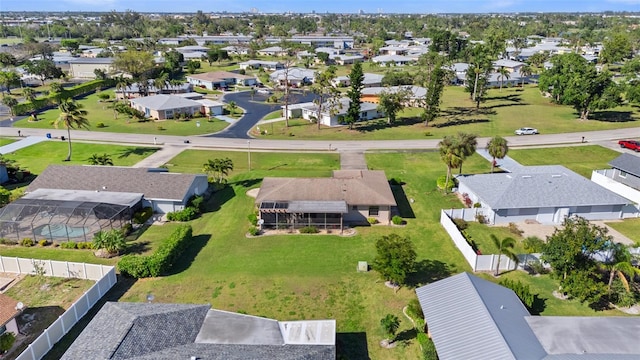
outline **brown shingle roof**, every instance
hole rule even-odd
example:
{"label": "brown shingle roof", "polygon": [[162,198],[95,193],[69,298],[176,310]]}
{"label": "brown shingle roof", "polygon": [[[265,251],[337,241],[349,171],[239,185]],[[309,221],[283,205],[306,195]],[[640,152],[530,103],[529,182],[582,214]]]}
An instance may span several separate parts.
{"label": "brown shingle roof", "polygon": [[213,72],[206,72],[208,73],[190,75],[187,77],[206,81],[218,81],[231,78],[238,79],[251,79],[256,77],[225,71],[215,71]]}
{"label": "brown shingle roof", "polygon": [[309,201],[336,201],[343,200],[349,205],[384,205],[395,206],[396,204],[393,194],[383,171],[353,170],[334,171],[334,176],[330,178],[264,178],[262,185],[256,199],[257,204],[264,202]]}
{"label": "brown shingle roof", "polygon": [[197,177],[207,175],[169,173],[165,172],[151,172],[146,168],[136,168],[105,166],[74,166],[50,165],[28,186],[27,193],[39,189],[58,189],[77,190],[122,192],[143,193],[146,199],[160,199],[184,201],[189,189]]}
{"label": "brown shingle roof", "polygon": [[19,302],[4,294],[0,294],[0,326],[3,326],[11,320],[21,312],[16,309],[18,303]]}

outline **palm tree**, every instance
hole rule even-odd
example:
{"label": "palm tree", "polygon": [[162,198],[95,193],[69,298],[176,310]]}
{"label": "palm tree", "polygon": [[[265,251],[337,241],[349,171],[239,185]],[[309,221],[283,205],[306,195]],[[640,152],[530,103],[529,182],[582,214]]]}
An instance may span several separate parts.
{"label": "palm tree", "polygon": [[520,73],[522,80],[522,87],[524,87],[525,78],[526,78],[532,75],[532,69],[530,66],[526,65],[525,65],[520,68]]}
{"label": "palm tree", "polygon": [[393,343],[395,340],[395,336],[400,324],[398,317],[392,314],[388,314],[380,320],[381,327],[385,333],[389,338],[389,343]]}
{"label": "palm tree", "polygon": [[112,159],[110,155],[106,153],[101,154],[101,155],[95,153],[91,155],[91,156],[88,160],[89,164],[92,165],[113,166],[114,164]]}
{"label": "palm tree", "polygon": [[3,105],[7,106],[10,110],[10,113],[12,116],[15,115],[14,110],[15,106],[18,105],[18,101],[16,99],[9,95],[4,95],[6,96],[3,96],[1,101]]}
{"label": "palm tree", "polygon": [[633,281],[634,276],[640,274],[640,270],[633,266],[632,261],[632,256],[628,249],[623,245],[619,243],[613,243],[610,249],[611,253],[611,257],[607,263],[605,263],[605,267],[609,272],[608,291],[611,292],[611,288],[616,274],[621,281],[627,292],[630,292],[629,282],[624,275],[628,276]]}
{"label": "palm tree", "polygon": [[70,128],[83,128],[88,129],[89,123],[86,117],[87,111],[82,109],[82,105],[77,103],[72,98],[67,98],[62,101],[59,106],[59,110],[61,111],[60,116],[55,120],[54,125],[56,128],[61,124],[67,128],[68,136],[68,155],[64,161],[70,161],[71,159],[72,149],[70,133]]}
{"label": "palm tree", "polygon": [[57,82],[52,82],[50,85],[50,91],[56,93],[61,93],[64,89],[63,85],[61,83]]}
{"label": "palm tree", "polygon": [[122,75],[121,75],[116,78],[115,87],[117,91],[121,91],[123,94],[123,98],[126,98],[126,89],[132,84],[131,79],[127,78],[126,78]]}
{"label": "palm tree", "polygon": [[210,175],[214,183],[218,184],[222,184],[226,183],[226,177],[233,168],[233,163],[231,159],[227,158],[217,158],[212,160],[210,158],[203,166],[203,171],[209,175]]}
{"label": "palm tree", "polygon": [[509,79],[510,77],[510,72],[503,66],[498,70],[499,74],[498,78],[500,79],[500,91],[502,90],[503,84],[504,79]]}
{"label": "palm tree", "polygon": [[158,94],[162,92],[167,85],[168,79],[168,74],[163,72],[160,76],[156,77],[153,81],[153,86],[157,89],[156,93]]}
{"label": "palm tree", "polygon": [[463,173],[462,172],[462,167],[463,163],[467,158],[475,153],[477,144],[477,135],[473,134],[459,132],[458,135],[458,144],[459,148],[458,148],[460,159],[459,174]]}
{"label": "palm tree", "polygon": [[496,159],[503,159],[507,155],[508,151],[508,141],[500,136],[495,136],[487,143],[487,149],[488,153],[492,156],[493,160],[491,166],[491,172],[493,173],[496,162]]}
{"label": "palm tree", "polygon": [[104,249],[107,253],[112,254],[118,254],[122,250],[126,249],[126,241],[124,236],[121,230],[113,229],[109,231],[99,231],[94,234],[93,243],[93,247],[96,249]]}
{"label": "palm tree", "polygon": [[513,250],[516,244],[515,238],[508,237],[500,240],[492,233],[490,236],[494,246],[498,248],[498,258],[495,271],[493,276],[499,276],[499,271],[501,255],[505,255],[514,262],[518,263],[518,258],[516,254]]}
{"label": "palm tree", "polygon": [[236,103],[234,101],[230,101],[228,104],[228,108],[231,115],[232,116],[236,115],[235,114],[235,111],[238,107]]}
{"label": "palm tree", "polygon": [[10,94],[10,89],[12,85],[20,85],[21,81],[20,77],[16,72],[12,71],[1,71],[0,74],[0,85],[6,87],[7,94]]}
{"label": "palm tree", "polygon": [[451,178],[452,174],[452,168],[458,168],[461,164],[462,160],[459,153],[458,139],[454,137],[450,136],[445,136],[438,144],[441,160],[446,164],[447,168],[447,173],[445,185],[445,194],[448,190],[448,183]]}
{"label": "palm tree", "polygon": [[32,88],[26,87],[25,87],[22,92],[22,93],[26,100],[30,101],[28,102],[33,102],[33,101],[35,98],[35,92]]}

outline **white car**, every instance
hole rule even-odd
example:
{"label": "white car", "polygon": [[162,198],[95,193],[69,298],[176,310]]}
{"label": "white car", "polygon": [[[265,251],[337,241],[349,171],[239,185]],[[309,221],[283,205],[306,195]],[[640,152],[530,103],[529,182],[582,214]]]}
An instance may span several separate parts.
{"label": "white car", "polygon": [[522,127],[524,128],[522,128],[515,130],[515,134],[518,135],[530,135],[539,134],[538,130],[534,128]]}

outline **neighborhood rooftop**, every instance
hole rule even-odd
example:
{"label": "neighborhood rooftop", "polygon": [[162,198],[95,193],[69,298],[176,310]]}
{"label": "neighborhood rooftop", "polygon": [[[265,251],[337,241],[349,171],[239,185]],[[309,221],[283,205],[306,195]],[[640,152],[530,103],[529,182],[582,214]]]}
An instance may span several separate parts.
{"label": "neighborhood rooftop", "polygon": [[612,167],[633,175],[640,178],[640,157],[630,154],[624,153],[619,156],[608,163]]}

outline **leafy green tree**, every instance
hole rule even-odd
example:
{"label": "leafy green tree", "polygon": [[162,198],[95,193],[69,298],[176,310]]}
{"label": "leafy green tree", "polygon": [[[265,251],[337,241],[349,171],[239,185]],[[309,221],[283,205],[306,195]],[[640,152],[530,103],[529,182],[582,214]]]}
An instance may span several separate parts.
{"label": "leafy green tree", "polygon": [[316,94],[316,98],[313,101],[316,107],[317,126],[319,130],[321,127],[321,120],[324,112],[328,112],[332,116],[336,114],[339,104],[339,99],[340,93],[331,81],[335,78],[336,69],[335,66],[329,66],[327,69],[321,72],[316,72],[314,83],[311,87],[311,91]]}
{"label": "leafy green tree", "polygon": [[112,254],[117,254],[126,248],[126,241],[122,231],[117,229],[112,229],[108,231],[101,230],[94,234],[93,243],[93,249],[104,249],[107,253]]}
{"label": "leafy green tree", "polygon": [[112,65],[117,69],[126,73],[130,74],[133,78],[135,80],[139,79],[142,75],[151,71],[155,67],[155,62],[152,54],[146,51],[128,50],[116,54]]}
{"label": "leafy green tree", "polygon": [[60,45],[68,50],[68,51],[73,52],[78,50],[80,45],[79,41],[75,39],[63,39],[60,41]]}
{"label": "leafy green tree", "polygon": [[108,75],[106,71],[102,69],[96,68],[94,71],[95,78],[98,80],[104,80],[108,78]]}
{"label": "leafy green tree", "polygon": [[226,184],[227,180],[226,177],[228,176],[229,172],[233,171],[234,166],[232,160],[228,158],[218,158],[214,159],[209,159],[203,166],[203,171],[209,175],[213,182],[219,185]]}
{"label": "leafy green tree", "polygon": [[172,76],[181,72],[182,70],[182,63],[184,60],[184,55],[176,50],[172,50],[164,53],[164,59],[165,57],[164,69],[169,72]]}
{"label": "leafy green tree", "polygon": [[15,106],[18,105],[18,101],[16,99],[9,95],[5,95],[6,96],[3,96],[1,102],[2,100],[3,105],[7,106],[10,110],[10,112],[12,116],[15,115]]}
{"label": "leafy green tree", "polygon": [[392,314],[388,314],[380,320],[380,325],[386,336],[388,336],[391,344],[395,341],[395,337],[400,325],[400,321],[397,316]]}
{"label": "leafy green tree", "polygon": [[12,348],[16,340],[16,339],[15,335],[11,332],[8,331],[0,335],[0,353],[4,353]]}
{"label": "leafy green tree", "polygon": [[227,105],[228,108],[231,115],[232,116],[234,116],[236,111],[238,107],[235,101],[230,101]]}
{"label": "leafy green tree", "polygon": [[11,54],[7,52],[0,52],[0,65],[4,67],[9,66],[14,66],[18,64],[17,60],[14,55]]}
{"label": "leafy green tree", "polygon": [[399,89],[395,91],[383,91],[379,96],[378,111],[385,113],[387,117],[389,125],[393,124],[396,120],[397,115],[405,106],[409,99],[410,94],[410,90],[404,89]]}
{"label": "leafy green tree", "polygon": [[599,60],[603,63],[610,64],[621,61],[628,58],[631,58],[633,53],[633,46],[630,38],[626,31],[621,29],[615,29],[610,32],[608,37],[604,39],[602,51],[599,56]]}
{"label": "leafy green tree", "polygon": [[451,178],[452,174],[452,169],[460,167],[463,160],[459,152],[460,147],[458,143],[458,138],[451,136],[445,136],[438,144],[439,151],[442,161],[446,164],[447,168],[447,174],[445,184],[445,192],[447,192],[449,182]]}
{"label": "leafy green tree", "polygon": [[625,276],[628,276],[632,282],[634,277],[640,274],[640,270],[633,265],[632,256],[627,247],[619,243],[611,243],[609,247],[610,257],[604,264],[605,269],[609,271],[609,278],[607,286],[607,289],[610,294],[613,281],[616,276],[619,278],[627,292],[631,291],[629,284],[629,282]]}
{"label": "leafy green tree", "polygon": [[0,206],[3,206],[9,203],[10,201],[11,195],[11,191],[7,190],[7,189],[1,186],[0,187]]}
{"label": "leafy green tree", "polygon": [[496,159],[503,159],[507,154],[509,149],[508,145],[508,141],[502,137],[497,135],[490,139],[487,145],[487,151],[492,157],[491,171],[493,174],[496,162]]}
{"label": "leafy green tree", "polygon": [[323,64],[327,64],[329,60],[329,54],[325,52],[318,52],[317,54],[316,52],[316,57],[321,61],[322,61]]}
{"label": "leafy green tree", "polygon": [[113,166],[114,164],[112,159],[110,155],[106,153],[101,154],[93,153],[88,160],[89,164],[92,165]]}
{"label": "leafy green tree", "polygon": [[518,259],[517,255],[514,250],[516,243],[515,239],[508,237],[500,240],[493,234],[491,234],[490,237],[494,245],[494,246],[498,248],[498,258],[496,264],[496,268],[494,273],[494,277],[499,275],[499,271],[501,255],[505,255],[506,256],[513,261],[517,263]]}
{"label": "leafy green tree", "polygon": [[22,65],[27,71],[29,73],[35,75],[39,77],[43,85],[45,84],[45,80],[53,78],[59,78],[63,73],[61,69],[55,66],[55,64],[52,60],[46,59],[41,60],[27,61]]}
{"label": "leafy green tree", "polygon": [[189,74],[194,74],[199,68],[200,70],[201,65],[200,61],[194,60],[189,60],[186,64],[187,72],[188,70]]}
{"label": "leafy green tree", "polygon": [[10,90],[12,86],[15,86],[20,85],[21,81],[20,77],[16,72],[12,71],[0,71],[0,85],[6,88],[7,94],[10,94]]}
{"label": "leafy green tree", "polygon": [[345,118],[345,122],[349,125],[349,129],[353,129],[353,124],[360,120],[361,100],[363,86],[364,76],[361,62],[356,62],[353,66],[349,75],[350,83],[350,87],[347,92],[347,96],[350,101]]}
{"label": "leafy green tree", "polygon": [[392,234],[383,236],[376,241],[376,246],[377,254],[373,264],[375,270],[379,272],[380,276],[385,280],[390,282],[395,285],[400,285],[404,283],[408,275],[415,270],[415,262],[417,256],[414,245],[410,239],[396,234]]}
{"label": "leafy green tree", "polygon": [[475,153],[477,145],[477,136],[478,135],[460,132],[457,134],[458,142],[457,140],[458,148],[458,152],[461,160],[459,168],[459,173],[462,174],[462,166],[464,161]]}
{"label": "leafy green tree", "polygon": [[70,132],[71,128],[82,128],[89,129],[89,122],[87,118],[87,111],[82,109],[82,104],[78,104],[72,98],[67,98],[62,101],[59,106],[60,114],[58,118],[54,121],[54,125],[56,128],[61,124],[67,128],[68,154],[64,161],[70,161],[71,159],[72,149]]}

